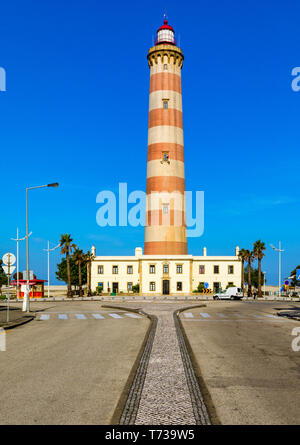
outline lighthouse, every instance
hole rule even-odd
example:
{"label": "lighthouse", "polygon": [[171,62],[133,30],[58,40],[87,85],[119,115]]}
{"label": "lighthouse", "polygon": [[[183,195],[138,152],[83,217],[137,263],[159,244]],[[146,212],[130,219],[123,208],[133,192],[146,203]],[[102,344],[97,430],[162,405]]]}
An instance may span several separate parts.
{"label": "lighthouse", "polygon": [[181,71],[184,57],[181,49],[177,45],[174,28],[164,19],[164,24],[158,29],[155,44],[148,52],[147,56],[150,72],[148,136],[146,202],[146,213],[144,255],[182,255],[187,254],[185,195],[184,144],[183,133]]}

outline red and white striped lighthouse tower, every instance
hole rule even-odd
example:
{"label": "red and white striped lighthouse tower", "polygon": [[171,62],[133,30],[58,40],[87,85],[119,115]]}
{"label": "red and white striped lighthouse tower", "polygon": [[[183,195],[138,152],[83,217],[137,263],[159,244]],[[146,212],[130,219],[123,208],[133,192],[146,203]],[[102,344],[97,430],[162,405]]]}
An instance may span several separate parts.
{"label": "red and white striped lighthouse tower", "polygon": [[150,255],[154,254],[165,255],[187,254],[187,246],[185,212],[185,195],[184,150],[182,108],[181,71],[184,57],[181,49],[177,46],[174,29],[165,20],[163,25],[158,30],[154,48],[150,48],[147,56],[150,69],[149,120],[148,129],[147,187],[145,240],[144,255]]}

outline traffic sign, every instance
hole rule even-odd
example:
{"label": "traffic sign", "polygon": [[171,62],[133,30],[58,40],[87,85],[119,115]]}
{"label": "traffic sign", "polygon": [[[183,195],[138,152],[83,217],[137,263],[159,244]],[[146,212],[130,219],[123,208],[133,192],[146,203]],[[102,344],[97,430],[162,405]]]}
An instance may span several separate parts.
{"label": "traffic sign", "polygon": [[300,269],[296,269],[296,280],[299,281],[300,279]]}
{"label": "traffic sign", "polygon": [[288,286],[289,285],[289,281],[287,279],[284,283],[285,286]]}
{"label": "traffic sign", "polygon": [[16,267],[14,266],[10,266],[10,267],[6,265],[2,266],[3,269],[5,274],[8,275],[8,274],[11,275],[12,275],[12,274],[14,271]]}
{"label": "traffic sign", "polygon": [[9,265],[13,265],[16,261],[16,259],[15,255],[9,252],[5,254],[4,254],[2,258],[3,263],[6,265],[11,264]]}
{"label": "traffic sign", "polygon": [[207,289],[209,287],[209,283],[205,282],[204,285],[205,288]]}

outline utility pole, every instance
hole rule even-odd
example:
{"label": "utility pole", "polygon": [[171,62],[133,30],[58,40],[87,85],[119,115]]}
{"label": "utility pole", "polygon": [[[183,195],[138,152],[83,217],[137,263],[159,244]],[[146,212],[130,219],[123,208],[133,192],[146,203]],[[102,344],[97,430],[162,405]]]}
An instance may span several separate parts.
{"label": "utility pole", "polygon": [[48,249],[44,249],[42,250],[47,251],[48,255],[48,298],[50,298],[50,252],[56,250],[59,246],[60,248],[60,244],[59,244],[55,247],[51,249],[50,248],[50,243],[48,239]]}
{"label": "utility pole", "polygon": [[[17,238],[15,239],[12,238],[10,239],[17,242],[17,300],[19,300],[19,242],[24,240],[28,237],[26,236],[22,238],[19,238],[19,232],[17,227]],[[31,232],[27,235],[29,236],[33,233]]]}
{"label": "utility pole", "polygon": [[279,246],[278,248],[274,247],[276,246],[270,245],[272,249],[278,252],[279,254],[279,280],[278,284],[279,290],[278,295],[281,296],[281,253],[285,251],[282,249],[281,248],[281,241],[279,241]]}

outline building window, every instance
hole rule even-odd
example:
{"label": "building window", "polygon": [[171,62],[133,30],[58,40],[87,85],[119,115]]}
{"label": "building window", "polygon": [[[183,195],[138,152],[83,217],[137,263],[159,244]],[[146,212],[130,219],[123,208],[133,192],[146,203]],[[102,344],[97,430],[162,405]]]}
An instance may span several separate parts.
{"label": "building window", "polygon": [[132,282],[128,282],[127,284],[127,288],[128,292],[131,291],[132,291],[133,282],[132,284]]}
{"label": "building window", "polygon": [[214,274],[219,274],[219,266],[218,265],[214,265]]}
{"label": "building window", "polygon": [[103,282],[98,282],[98,288],[103,291],[103,286],[104,288],[103,283]]}
{"label": "building window", "polygon": [[164,204],[163,207],[163,212],[164,214],[168,214],[169,210],[169,206],[166,204]]}
{"label": "building window", "polygon": [[221,288],[220,283],[218,282],[214,282],[213,284],[213,288],[215,292],[218,292]]}
{"label": "building window", "polygon": [[164,70],[167,70],[168,68],[167,64],[164,64]]}
{"label": "building window", "polygon": [[149,268],[149,273],[151,274],[155,274],[155,265],[150,265]]}
{"label": "building window", "polygon": [[118,266],[116,265],[115,264],[112,268],[112,273],[114,274],[118,274]]}
{"label": "building window", "polygon": [[168,274],[169,272],[169,265],[168,264],[164,264],[163,267],[163,272],[164,274]]}
{"label": "building window", "polygon": [[168,109],[168,100],[164,100],[163,103],[163,107],[164,109]]}
{"label": "building window", "polygon": [[227,288],[228,287],[234,287],[234,283],[232,282],[228,282]]}
{"label": "building window", "polygon": [[150,286],[149,287],[150,291],[155,291],[156,287],[156,283],[154,282],[150,282]]}
{"label": "building window", "polygon": [[132,265],[128,265],[127,268],[127,274],[133,274],[133,266]]}
{"label": "building window", "polygon": [[163,162],[168,162],[169,160],[169,152],[162,152],[162,156]]}
{"label": "building window", "polygon": [[234,272],[234,266],[233,265],[229,265],[228,268],[228,274],[233,274]]}
{"label": "building window", "polygon": [[200,265],[199,268],[199,274],[205,274],[205,265]]}
{"label": "building window", "polygon": [[103,265],[99,265],[98,268],[98,274],[103,274],[104,273],[104,269]]}
{"label": "building window", "polygon": [[177,291],[182,291],[182,282],[177,282]]}
{"label": "building window", "polygon": [[176,268],[177,274],[181,274],[182,272],[182,265],[181,264],[177,264]]}

